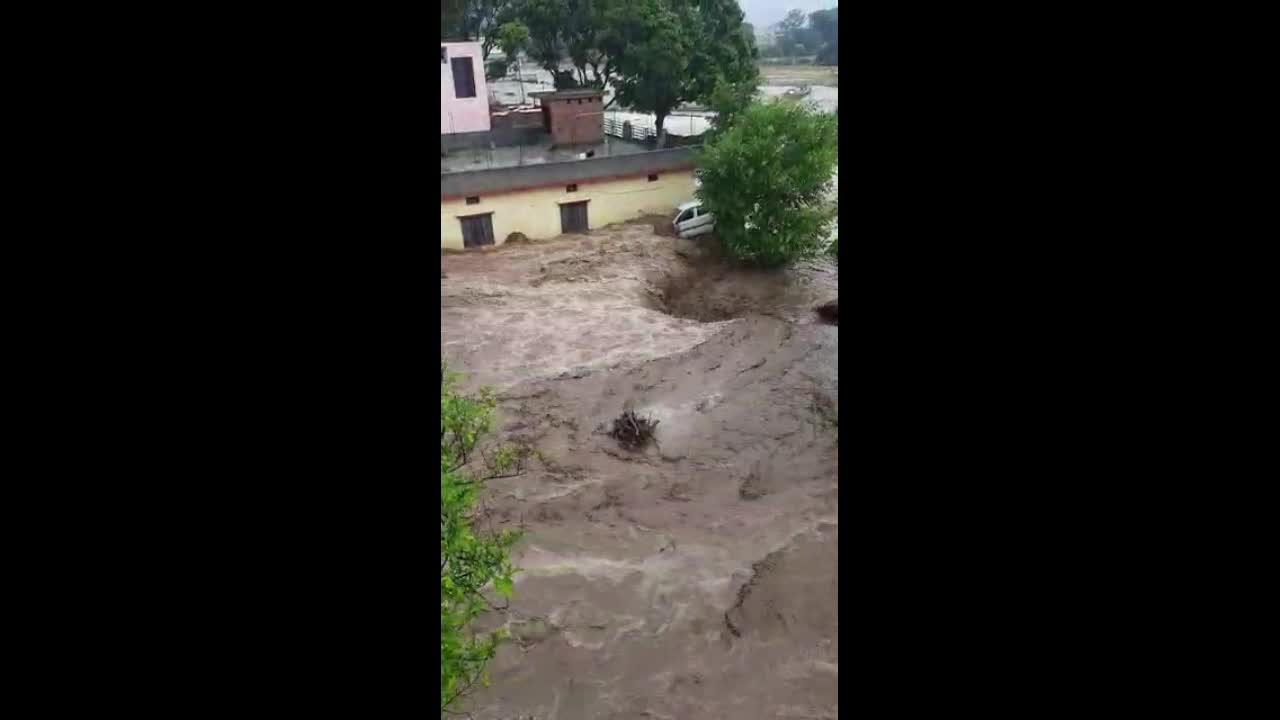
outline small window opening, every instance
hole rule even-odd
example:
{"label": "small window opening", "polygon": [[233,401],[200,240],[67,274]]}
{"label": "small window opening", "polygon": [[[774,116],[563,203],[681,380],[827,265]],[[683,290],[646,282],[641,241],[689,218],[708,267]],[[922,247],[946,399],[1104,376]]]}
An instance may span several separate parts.
{"label": "small window opening", "polygon": [[649,174],[647,178],[649,182],[653,182],[658,180],[658,174]]}
{"label": "small window opening", "polygon": [[566,188],[566,192],[575,192],[579,189],[577,184],[569,184]]}
{"label": "small window opening", "polygon": [[467,205],[474,205],[480,203],[480,196],[470,196],[466,197],[466,201],[465,201]]}

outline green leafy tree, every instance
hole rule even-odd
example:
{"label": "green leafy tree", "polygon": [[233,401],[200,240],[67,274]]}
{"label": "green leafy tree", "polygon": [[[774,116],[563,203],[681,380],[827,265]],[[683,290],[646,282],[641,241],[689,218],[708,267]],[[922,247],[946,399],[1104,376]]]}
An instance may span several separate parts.
{"label": "green leafy tree", "polygon": [[838,7],[833,9],[814,12],[809,15],[810,26],[820,40],[821,46],[818,52],[817,63],[825,65],[838,65]]}
{"label": "green leafy tree", "polygon": [[716,89],[723,85],[731,85],[740,92],[747,91],[753,95],[759,78],[756,63],[758,54],[753,33],[743,19],[743,14],[736,0],[697,0],[693,17],[695,32],[694,51],[688,67],[692,75],[692,90],[697,100],[710,101]]}
{"label": "green leafy tree", "polygon": [[570,85],[604,88],[613,72],[607,47],[612,30],[611,18],[626,0],[512,0],[510,15],[521,20],[528,27],[530,34],[529,55],[555,77],[560,71],[561,63],[568,58],[575,70],[571,80],[557,80],[557,88]]}
{"label": "green leafy tree", "polygon": [[809,18],[802,10],[793,10],[777,25],[778,35],[778,43],[783,55],[791,57],[804,54],[808,50],[817,47],[821,41],[819,34],[812,27],[808,26]]}
{"label": "green leafy tree", "polygon": [[[617,91],[610,103],[620,102],[636,110],[655,113],[659,131],[672,110],[681,103],[698,100],[710,102],[713,90],[720,81],[739,84],[756,79],[754,37],[735,0],[510,0],[510,16],[519,18],[529,29],[528,55],[554,76],[556,89],[584,86],[603,89],[610,85]],[[574,71],[560,69],[566,59],[572,64]]]}
{"label": "green leafy tree", "polygon": [[514,0],[441,0],[441,19],[442,37],[465,40],[477,39],[481,42],[482,59],[486,60],[497,43],[496,31],[499,26],[510,18]]}
{"label": "green leafy tree", "polygon": [[[754,38],[744,31],[742,13],[736,0],[632,0],[615,17],[614,53],[618,75],[616,85],[618,101],[636,110],[655,113],[657,130],[661,133],[667,116],[680,104],[693,101],[714,102],[716,88],[726,84],[740,89],[758,82]],[[722,98],[734,95],[733,90],[722,91]]]}
{"label": "green leafy tree", "polygon": [[793,34],[803,28],[806,23],[806,16],[804,12],[798,9],[792,9],[778,24],[779,31],[783,33],[789,33]]}
{"label": "green leafy tree", "polygon": [[[486,683],[485,666],[495,655],[503,634],[499,632],[483,635],[472,632],[471,622],[490,607],[489,586],[496,595],[510,599],[512,592],[512,576],[516,571],[507,556],[518,535],[510,532],[499,533],[479,528],[478,498],[485,479],[518,474],[523,455],[507,447],[485,458],[479,450],[480,439],[490,430],[495,400],[487,390],[476,396],[462,395],[455,390],[456,377],[443,368],[441,375],[441,482],[440,493],[441,709],[442,715],[476,685]],[[486,476],[478,476],[473,468],[479,454],[487,467]]]}
{"label": "green leafy tree", "polygon": [[561,39],[561,30],[567,22],[568,6],[565,0],[518,0],[513,13],[528,29],[530,34],[528,53],[531,58],[546,70],[554,75],[558,70],[564,55],[564,45]]}
{"label": "green leafy tree", "polygon": [[724,131],[733,124],[738,116],[755,101],[758,80],[755,76],[734,82],[719,75],[710,95],[709,106],[716,114],[711,120],[712,128],[707,137],[709,139]]}
{"label": "green leafy tree", "polygon": [[[570,6],[567,23],[562,32],[567,55],[578,73],[579,85],[603,89],[608,82],[612,71],[609,55],[606,49],[610,44],[613,33],[612,21],[625,0],[567,0]],[[587,73],[589,67],[592,73]]]}
{"label": "green leafy tree", "polygon": [[789,56],[794,54],[794,47],[797,43],[802,42],[801,33],[805,25],[806,15],[800,10],[791,10],[783,20],[777,24],[778,38],[778,43],[783,54]]}
{"label": "green leafy tree", "polygon": [[447,40],[463,39],[464,17],[468,11],[471,0],[441,0],[440,4],[441,14],[441,40]]}
{"label": "green leafy tree", "polygon": [[665,119],[676,106],[695,97],[694,82],[689,69],[696,41],[690,8],[686,4],[669,0],[637,0],[619,14],[617,63],[619,76],[616,86],[616,95],[620,103],[637,111],[655,113],[656,129],[661,135]]}
{"label": "green leafy tree", "polygon": [[770,102],[750,105],[723,133],[719,133],[705,144],[700,164],[698,198],[716,217],[716,233],[728,254],[740,261],[768,268],[820,254],[826,245],[827,232],[835,212],[827,197],[834,169],[838,161],[838,118],[797,104]]}
{"label": "green leafy tree", "polygon": [[[522,78],[519,56],[528,45],[529,37],[528,27],[518,20],[511,20],[500,26],[496,33],[497,42],[505,57],[508,65],[515,64],[517,77]],[[521,81],[521,103],[525,102],[523,83]]]}
{"label": "green leafy tree", "polygon": [[499,47],[509,60],[517,59],[519,54],[527,45],[530,35],[528,27],[518,20],[513,20],[505,23],[498,28],[496,36]]}

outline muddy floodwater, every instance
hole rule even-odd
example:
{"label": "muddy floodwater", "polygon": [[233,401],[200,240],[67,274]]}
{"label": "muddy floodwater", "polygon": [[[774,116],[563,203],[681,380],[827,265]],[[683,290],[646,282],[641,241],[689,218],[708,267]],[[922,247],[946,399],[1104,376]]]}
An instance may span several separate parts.
{"label": "muddy floodwater", "polygon": [[[734,269],[697,244],[657,234],[650,225],[634,223],[544,242],[442,256],[442,353],[451,366],[467,374],[465,387],[491,386],[498,394],[497,439],[531,445],[541,454],[520,477],[493,480],[486,491],[484,523],[524,530],[514,558],[520,569],[510,607],[484,616],[483,628],[506,627],[512,636],[491,666],[491,686],[475,694],[464,707],[477,720],[837,718],[838,714],[838,327],[819,319],[812,307],[838,297],[838,266],[825,258],[780,273]],[[637,452],[625,450],[606,430],[625,408],[658,420],[656,444]]]}

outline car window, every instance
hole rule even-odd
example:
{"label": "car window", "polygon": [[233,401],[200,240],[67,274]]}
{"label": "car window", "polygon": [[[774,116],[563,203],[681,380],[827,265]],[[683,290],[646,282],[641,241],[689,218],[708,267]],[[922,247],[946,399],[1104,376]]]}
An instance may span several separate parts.
{"label": "car window", "polygon": [[683,212],[677,217],[676,221],[677,223],[687,221],[693,217],[693,209],[690,209]]}

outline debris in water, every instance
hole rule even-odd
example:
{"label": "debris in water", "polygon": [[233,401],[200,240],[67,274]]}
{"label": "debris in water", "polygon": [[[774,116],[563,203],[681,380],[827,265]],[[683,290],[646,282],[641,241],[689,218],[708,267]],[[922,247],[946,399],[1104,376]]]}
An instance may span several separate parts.
{"label": "debris in water", "polygon": [[838,324],[838,299],[815,307],[815,312],[824,320],[832,324]]}
{"label": "debris in water", "polygon": [[649,417],[641,417],[631,410],[626,410],[617,418],[613,422],[613,428],[609,434],[616,439],[624,446],[632,450],[638,450],[644,447],[654,439],[654,432],[659,422]]}

